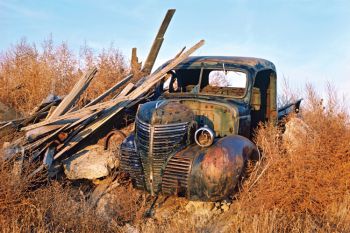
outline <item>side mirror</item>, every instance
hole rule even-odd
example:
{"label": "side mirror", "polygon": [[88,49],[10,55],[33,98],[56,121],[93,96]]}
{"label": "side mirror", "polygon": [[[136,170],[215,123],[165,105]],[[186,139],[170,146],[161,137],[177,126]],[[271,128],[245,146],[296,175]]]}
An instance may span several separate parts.
{"label": "side mirror", "polygon": [[251,99],[251,103],[252,109],[256,111],[260,110],[261,104],[261,95],[260,90],[259,88],[253,87],[253,89]]}

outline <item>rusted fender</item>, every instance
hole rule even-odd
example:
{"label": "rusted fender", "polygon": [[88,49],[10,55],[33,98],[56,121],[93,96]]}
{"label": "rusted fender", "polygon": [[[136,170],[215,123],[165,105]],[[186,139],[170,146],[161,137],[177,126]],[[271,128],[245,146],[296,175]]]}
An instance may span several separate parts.
{"label": "rusted fender", "polygon": [[255,144],[246,138],[238,135],[231,135],[218,140],[214,145],[207,149],[201,148],[197,153],[193,161],[190,173],[188,187],[188,198],[192,200],[211,201],[216,201],[224,199],[232,195],[237,185],[247,161],[250,159],[259,159],[259,152]]}

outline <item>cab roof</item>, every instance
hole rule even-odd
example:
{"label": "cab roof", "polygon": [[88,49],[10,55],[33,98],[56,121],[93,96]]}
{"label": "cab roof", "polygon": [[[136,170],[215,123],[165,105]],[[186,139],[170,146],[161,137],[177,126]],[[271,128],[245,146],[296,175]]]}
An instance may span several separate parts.
{"label": "cab roof", "polygon": [[[257,72],[270,69],[276,72],[275,65],[271,62],[267,60],[259,58],[248,57],[228,56],[190,56],[179,64],[175,69],[183,69],[200,66],[201,63],[212,64],[212,67],[218,66],[222,67],[222,62],[226,65],[231,65],[236,67],[240,67],[246,69],[251,69]],[[167,65],[170,61],[161,66]]]}

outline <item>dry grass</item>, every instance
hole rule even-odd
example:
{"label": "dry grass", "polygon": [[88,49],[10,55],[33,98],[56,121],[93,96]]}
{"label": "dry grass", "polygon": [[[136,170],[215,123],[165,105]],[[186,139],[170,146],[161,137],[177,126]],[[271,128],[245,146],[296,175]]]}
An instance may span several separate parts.
{"label": "dry grass", "polygon": [[237,225],[231,227],[236,230],[241,228],[245,232],[302,231],[324,231],[341,232],[350,230],[350,182],[350,133],[349,116],[344,108],[345,104],[337,98],[333,89],[329,87],[327,101],[322,100],[316,93],[312,87],[308,86],[303,111],[303,118],[309,129],[305,134],[297,135],[302,139],[299,144],[293,145],[283,142],[280,128],[272,125],[266,125],[261,127],[256,136],[256,142],[263,152],[263,159],[252,173],[249,180],[245,182],[234,211],[238,211]]}
{"label": "dry grass", "polygon": [[249,194],[253,194],[253,198],[248,195],[243,195],[248,198],[246,205],[251,211],[257,211],[253,207],[260,203],[258,206],[264,209],[271,209],[276,207],[290,213],[297,211],[308,213],[316,215],[326,209],[332,204],[343,200],[347,194],[348,195],[350,175],[350,138],[349,117],[342,107],[333,95],[333,91],[329,93],[329,97],[326,104],[317,96],[312,88],[308,88],[307,93],[308,97],[304,107],[303,116],[305,122],[309,128],[308,132],[304,135],[298,135],[301,137],[305,137],[302,142],[295,147],[293,151],[288,149],[289,144],[282,143],[279,137],[280,133],[279,129],[270,125],[261,128],[256,138],[257,145],[260,146],[264,153],[264,165],[269,166],[263,176]]}
{"label": "dry grass", "polygon": [[[281,130],[273,125],[262,125],[256,135],[256,142],[263,152],[263,158],[255,167],[251,167],[249,177],[243,184],[239,193],[227,213],[211,217],[194,217],[184,211],[184,203],[176,204],[175,211],[169,216],[159,220],[145,219],[141,217],[151,201],[145,195],[132,189],[129,185],[120,186],[111,193],[113,202],[108,204],[113,214],[113,221],[102,219],[89,204],[85,196],[76,187],[69,183],[47,182],[42,186],[33,188],[31,180],[15,180],[8,164],[0,162],[0,224],[2,232],[104,232],[126,230],[117,226],[129,223],[146,232],[190,232],[194,231],[209,232],[350,232],[350,118],[345,109],[347,105],[335,96],[335,91],[329,88],[327,100],[322,100],[312,88],[308,85],[302,111],[304,121],[308,126],[307,133],[298,135],[301,143],[284,143]],[[124,76],[128,70],[122,55],[112,47],[97,56],[87,47],[83,48],[78,58],[74,56],[65,44],[54,47],[51,39],[43,43],[41,50],[23,41],[0,56],[0,101],[26,113],[30,112],[50,92],[63,95],[69,91],[73,82],[79,77],[86,68],[97,65],[100,71],[83,99],[90,99],[102,92]],[[287,93],[282,101],[290,97]]]}
{"label": "dry grass", "polygon": [[5,52],[0,54],[0,101],[26,114],[27,114],[45,98],[50,93],[58,95],[65,95],[71,90],[72,86],[83,73],[84,71],[93,66],[97,66],[99,71],[87,91],[83,98],[85,100],[94,98],[110,87],[125,76],[129,69],[125,62],[124,56],[116,49],[112,46],[108,49],[102,51],[99,55],[95,55],[89,47],[83,46],[79,56],[75,56],[65,43],[55,46],[51,38],[43,42],[39,50],[35,44],[30,44],[23,39],[17,44]]}
{"label": "dry grass", "polygon": [[39,188],[33,186],[33,181],[25,179],[15,179],[11,169],[6,163],[0,161],[0,175],[1,179],[0,190],[0,220],[1,232],[97,232],[119,232],[119,228],[111,223],[95,214],[95,210],[89,204],[84,195],[71,185],[57,182],[46,183]]}

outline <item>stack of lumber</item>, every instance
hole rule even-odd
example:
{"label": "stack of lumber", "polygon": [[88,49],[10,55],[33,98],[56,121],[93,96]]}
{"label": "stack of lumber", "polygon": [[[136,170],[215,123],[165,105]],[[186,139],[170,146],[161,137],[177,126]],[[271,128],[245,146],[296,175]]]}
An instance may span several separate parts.
{"label": "stack of lumber", "polygon": [[[99,71],[95,68],[88,70],[74,86],[69,94],[62,99],[57,99],[38,107],[34,113],[19,129],[25,133],[24,137],[8,146],[5,150],[5,159],[12,159],[21,156],[30,161],[36,161],[37,166],[31,177],[40,172],[49,168],[55,162],[59,163],[62,159],[70,156],[73,149],[77,147],[84,147],[87,138],[97,132],[112,119],[121,114],[126,110],[136,105],[145,99],[153,89],[156,84],[162,80],[167,73],[204,44],[203,39],[191,48],[175,56],[169,64],[161,69],[143,78],[141,82],[136,85],[130,82],[132,75],[129,75],[89,103],[82,107],[78,108],[77,103],[95,75]],[[104,101],[108,96],[124,85],[124,89],[108,101]],[[40,122],[32,120],[41,114],[45,116]]]}

